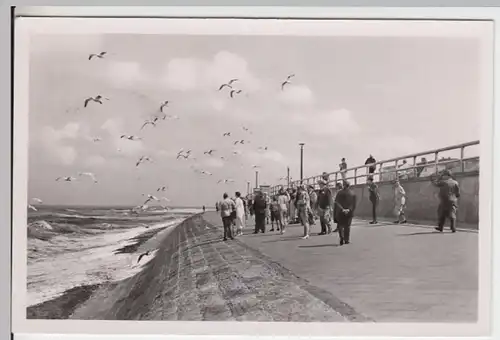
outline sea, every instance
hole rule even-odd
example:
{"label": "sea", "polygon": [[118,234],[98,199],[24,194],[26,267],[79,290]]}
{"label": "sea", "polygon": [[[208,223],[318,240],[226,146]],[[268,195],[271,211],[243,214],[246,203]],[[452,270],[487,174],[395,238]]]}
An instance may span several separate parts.
{"label": "sea", "polygon": [[201,209],[180,207],[174,208],[151,207],[139,213],[132,212],[132,207],[75,207],[38,205],[37,211],[29,210],[28,215],[27,282],[27,305],[32,306],[56,298],[69,289],[85,285],[90,285],[121,280],[132,276],[141,270],[143,266],[153,258],[153,253],[138,262],[137,248],[140,236],[145,234],[149,236],[178,224],[188,217],[201,211]]}

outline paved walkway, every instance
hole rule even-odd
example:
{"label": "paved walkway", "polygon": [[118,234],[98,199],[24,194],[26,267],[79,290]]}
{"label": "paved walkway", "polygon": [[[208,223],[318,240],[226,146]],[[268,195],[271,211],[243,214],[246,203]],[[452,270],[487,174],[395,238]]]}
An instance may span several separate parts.
{"label": "paved walkway", "polygon": [[[304,229],[297,225],[290,225],[284,235],[274,232],[253,235],[253,221],[248,221],[248,227],[242,237],[238,237],[236,242],[243,244],[291,271],[295,275],[308,282],[310,292],[316,291],[316,297],[328,292],[330,304],[342,313],[365,316],[379,322],[475,322],[477,318],[478,272],[478,233],[470,232],[451,233],[447,230],[441,234],[426,226],[404,226],[388,224],[369,225],[367,221],[354,221],[351,233],[351,245],[339,246],[338,235],[314,236],[320,231],[319,223],[312,227],[312,237],[307,240],[300,239]],[[220,218],[214,213],[205,213],[204,219],[220,227]]]}

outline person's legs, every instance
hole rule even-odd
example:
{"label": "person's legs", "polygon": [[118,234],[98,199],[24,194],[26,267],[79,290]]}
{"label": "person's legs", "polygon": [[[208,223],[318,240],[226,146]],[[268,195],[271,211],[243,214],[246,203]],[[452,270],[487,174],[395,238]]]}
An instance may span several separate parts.
{"label": "person's legs", "polygon": [[327,234],[331,234],[332,232],[332,224],[331,226],[332,221],[331,220],[330,209],[325,209],[324,216],[325,223],[326,227],[326,230]]}
{"label": "person's legs", "polygon": [[373,200],[372,202],[371,200],[372,206],[372,224],[378,223],[377,222],[377,210],[378,202],[377,200]]}
{"label": "person's legs", "polygon": [[325,217],[326,210],[320,208],[319,213],[321,229],[321,233],[320,231],[319,235],[324,235],[327,233]]}
{"label": "person's legs", "polygon": [[457,206],[454,204],[452,204],[450,208],[449,218],[450,220],[450,228],[452,232],[456,232],[456,224]]}
{"label": "person's legs", "polygon": [[231,222],[230,218],[226,217],[223,217],[222,219],[223,223],[224,235],[224,241],[226,241],[229,235],[231,226]]}
{"label": "person's legs", "polygon": [[345,244],[349,244],[350,242],[350,237],[351,225],[352,219],[349,219],[344,227],[344,230],[343,234]]}
{"label": "person's legs", "polygon": [[304,228],[304,238],[308,238],[309,236],[310,227],[308,222],[307,209],[305,208],[300,208],[298,212],[299,214],[299,218]]}
{"label": "person's legs", "polygon": [[283,234],[285,232],[286,226],[286,211],[281,211],[281,215],[280,218],[281,216],[280,225],[281,233]]}
{"label": "person's legs", "polygon": [[344,240],[344,228],[342,223],[338,223],[337,226],[336,230],[338,231],[340,241],[340,245],[343,245],[345,241]]}

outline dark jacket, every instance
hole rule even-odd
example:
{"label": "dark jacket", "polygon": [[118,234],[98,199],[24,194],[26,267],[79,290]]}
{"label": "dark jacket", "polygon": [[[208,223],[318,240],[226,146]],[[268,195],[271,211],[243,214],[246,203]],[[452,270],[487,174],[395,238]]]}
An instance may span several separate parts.
{"label": "dark jacket", "polygon": [[445,180],[438,180],[435,184],[439,189],[439,197],[442,202],[449,203],[457,203],[458,199],[460,196],[460,190],[458,182],[455,180],[450,178]]}
{"label": "dark jacket", "polygon": [[369,198],[371,202],[376,202],[380,199],[380,195],[378,190],[378,186],[374,183],[372,183],[368,186],[369,194]]}
{"label": "dark jacket", "polygon": [[[353,191],[348,188],[347,189],[343,189],[338,192],[336,196],[334,210],[334,216],[338,223],[341,223],[347,219],[352,219],[356,206],[357,200],[356,196]],[[349,209],[349,213],[345,215],[342,211],[342,209]]]}
{"label": "dark jacket", "polygon": [[254,199],[253,206],[254,212],[257,213],[265,213],[265,209],[267,208],[267,203],[265,197],[262,195],[257,195]]}
{"label": "dark jacket", "polygon": [[320,190],[319,189],[317,203],[320,209],[326,209],[328,208],[332,205],[333,201],[333,197],[330,189],[326,187]]}

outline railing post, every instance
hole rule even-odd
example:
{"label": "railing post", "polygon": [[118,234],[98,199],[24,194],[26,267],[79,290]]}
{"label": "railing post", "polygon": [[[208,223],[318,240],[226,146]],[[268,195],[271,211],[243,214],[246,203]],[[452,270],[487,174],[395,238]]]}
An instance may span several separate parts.
{"label": "railing post", "polygon": [[462,146],[460,152],[460,166],[462,174],[464,172],[465,172],[464,156],[464,152],[465,148],[466,147]]}
{"label": "railing post", "polygon": [[438,156],[439,152],[435,152],[435,174],[439,173],[438,172],[438,163],[439,161]]}
{"label": "railing post", "polygon": [[396,172],[395,170],[396,178],[394,179],[399,179],[398,164],[398,160],[396,160],[395,162],[395,166]]}
{"label": "railing post", "polygon": [[356,169],[358,168],[354,169],[354,183],[356,186],[357,182],[357,170],[359,169]]}
{"label": "railing post", "polygon": [[338,181],[338,172],[335,172],[335,186]]}
{"label": "railing post", "polygon": [[413,167],[412,172],[414,177],[418,177],[417,174],[417,169],[415,168],[417,164],[417,156],[414,156],[413,159]]}
{"label": "railing post", "polygon": [[380,163],[379,166],[379,182],[382,182],[382,173],[383,163]]}

